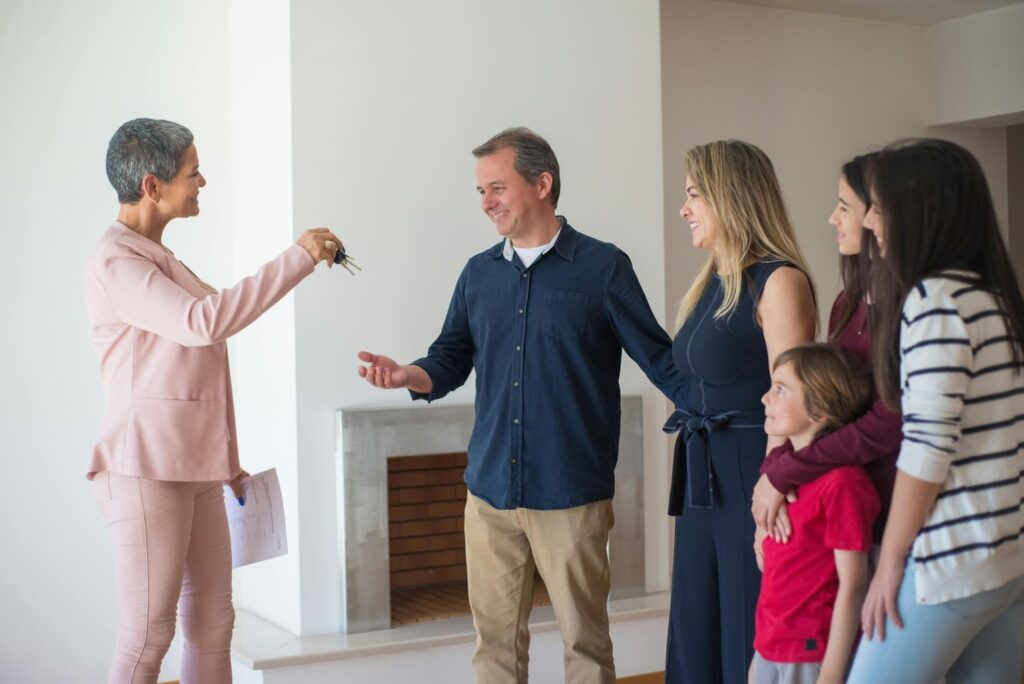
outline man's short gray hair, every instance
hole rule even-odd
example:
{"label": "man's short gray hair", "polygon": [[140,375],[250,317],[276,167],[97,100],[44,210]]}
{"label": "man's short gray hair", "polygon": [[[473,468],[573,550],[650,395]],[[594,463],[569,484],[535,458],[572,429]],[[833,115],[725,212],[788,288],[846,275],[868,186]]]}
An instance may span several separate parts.
{"label": "man's short gray hair", "polygon": [[517,173],[530,183],[534,183],[540,174],[546,172],[552,175],[552,185],[550,195],[553,206],[557,207],[560,191],[560,177],[558,160],[550,145],[541,137],[526,127],[517,127],[504,130],[473,150],[473,155],[478,158],[494,154],[505,148],[511,148],[515,153],[515,162],[514,167]]}
{"label": "man's short gray hair", "polygon": [[115,190],[120,204],[134,204],[142,198],[141,184],[144,177],[151,173],[164,182],[171,182],[177,174],[184,152],[193,142],[193,135],[186,127],[170,121],[139,118],[127,122],[119,127],[109,142],[106,158],[106,171],[108,179]]}

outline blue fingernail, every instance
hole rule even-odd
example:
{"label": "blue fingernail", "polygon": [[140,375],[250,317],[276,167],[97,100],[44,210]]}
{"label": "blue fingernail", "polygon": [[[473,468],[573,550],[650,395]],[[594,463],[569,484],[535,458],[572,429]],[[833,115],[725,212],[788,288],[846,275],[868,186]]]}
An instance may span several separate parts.
{"label": "blue fingernail", "polygon": [[245,502],[244,497],[238,497],[237,499],[240,506],[244,506],[245,504]]}

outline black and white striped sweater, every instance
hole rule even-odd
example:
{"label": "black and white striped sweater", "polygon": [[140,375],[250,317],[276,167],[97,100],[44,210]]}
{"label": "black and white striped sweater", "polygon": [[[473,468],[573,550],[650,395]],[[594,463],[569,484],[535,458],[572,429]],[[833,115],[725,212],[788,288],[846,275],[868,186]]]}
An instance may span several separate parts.
{"label": "black and white striped sweater", "polygon": [[1024,574],[1024,372],[1016,374],[1007,330],[992,293],[942,276],[924,280],[913,288],[904,305],[900,339],[904,436],[897,466],[911,476],[943,485],[935,505],[913,546],[917,600],[922,603],[939,603],[994,589]]}

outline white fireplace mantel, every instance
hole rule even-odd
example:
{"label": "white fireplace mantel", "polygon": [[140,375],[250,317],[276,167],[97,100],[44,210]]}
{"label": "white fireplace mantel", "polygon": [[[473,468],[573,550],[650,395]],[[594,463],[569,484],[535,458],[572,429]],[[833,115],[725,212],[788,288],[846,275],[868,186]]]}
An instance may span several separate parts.
{"label": "white fireplace mantel", "polygon": [[[337,411],[336,440],[339,548],[341,617],[342,633],[351,634],[387,629],[391,626],[387,468],[388,457],[463,452],[467,449],[474,418],[473,406],[433,404],[408,407],[343,408]],[[622,397],[621,431],[616,476],[616,493],[613,501],[616,523],[610,535],[611,600],[624,599],[645,595],[642,404],[640,396]]]}

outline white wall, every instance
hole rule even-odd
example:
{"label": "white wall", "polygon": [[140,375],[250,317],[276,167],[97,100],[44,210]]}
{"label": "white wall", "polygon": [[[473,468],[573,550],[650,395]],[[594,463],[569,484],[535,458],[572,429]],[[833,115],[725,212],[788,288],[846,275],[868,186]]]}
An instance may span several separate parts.
{"label": "white wall", "polygon": [[[170,226],[165,241],[189,266],[213,283],[227,283],[231,268],[228,108],[223,85],[227,76],[226,7],[196,0],[167,5],[116,0],[94,4],[70,0],[6,0],[0,4],[0,142],[4,163],[0,165],[0,236],[0,287],[3,291],[0,346],[0,431],[6,487],[0,502],[3,530],[0,534],[0,680],[7,682],[103,682],[116,630],[111,542],[84,475],[102,408],[96,357],[88,343],[83,293],[85,264],[99,237],[117,215],[117,200],[104,175],[105,146],[119,123],[138,116],[167,118],[187,124],[196,136],[201,165],[209,183],[201,196],[202,216]],[[175,679],[177,664],[167,671]]]}
{"label": "white wall", "polygon": [[1014,5],[932,25],[925,29],[930,85],[928,121],[934,125],[1013,117],[1017,124],[1024,122],[1024,3]]}
{"label": "white wall", "polygon": [[[232,175],[237,191],[233,196],[235,278],[242,278],[294,241],[292,175],[291,30],[289,0],[229,0],[229,42]],[[297,634],[302,628],[300,577],[299,463],[297,446],[296,321],[294,298],[290,295],[231,341],[232,374],[242,465],[252,473],[275,467],[281,483],[289,551],[287,555],[240,569],[235,573],[234,594],[236,603]],[[326,277],[321,267],[309,280]]]}
{"label": "white wall", "polygon": [[928,66],[923,27],[803,12],[698,0],[662,1],[665,202],[666,232],[665,255],[668,308],[672,313],[706,255],[692,248],[688,230],[677,214],[682,202],[685,151],[696,144],[724,138],[740,138],[759,145],[773,160],[799,241],[815,278],[823,327],[839,285],[835,230],[826,221],[835,206],[839,168],[845,160],[904,136],[934,135],[949,138],[967,146],[978,156],[988,176],[1002,224],[1006,225],[1006,176],[1005,129],[928,128]]}
{"label": "white wall", "polygon": [[[336,626],[336,604],[327,600],[338,581],[335,567],[334,410],[363,403],[408,405],[408,394],[371,389],[355,375],[357,350],[366,349],[407,361],[421,356],[439,331],[455,281],[467,258],[498,241],[493,227],[479,209],[471,149],[505,126],[528,125],[549,139],[560,160],[564,185],[559,209],[579,229],[622,246],[631,256],[656,312],[663,310],[658,17],[657,2],[571,1],[556,3],[526,0],[510,11],[503,5],[462,0],[433,5],[350,2],[303,0],[293,3],[294,183],[296,225],[333,225],[365,270],[354,279],[341,270],[297,292],[297,326],[303,603],[303,630],[314,631]],[[655,502],[661,494],[666,441],[656,428],[666,409],[629,361],[623,373],[623,390],[646,394],[648,471]],[[657,588],[667,586],[666,525],[663,505],[654,504],[648,518],[649,582]],[[472,402],[472,380],[446,402]]]}
{"label": "white wall", "polygon": [[1007,127],[1007,168],[1008,188],[1013,188],[1014,192],[1009,192],[1007,232],[1009,236],[1010,257],[1019,278],[1024,275],[1024,124]]}

